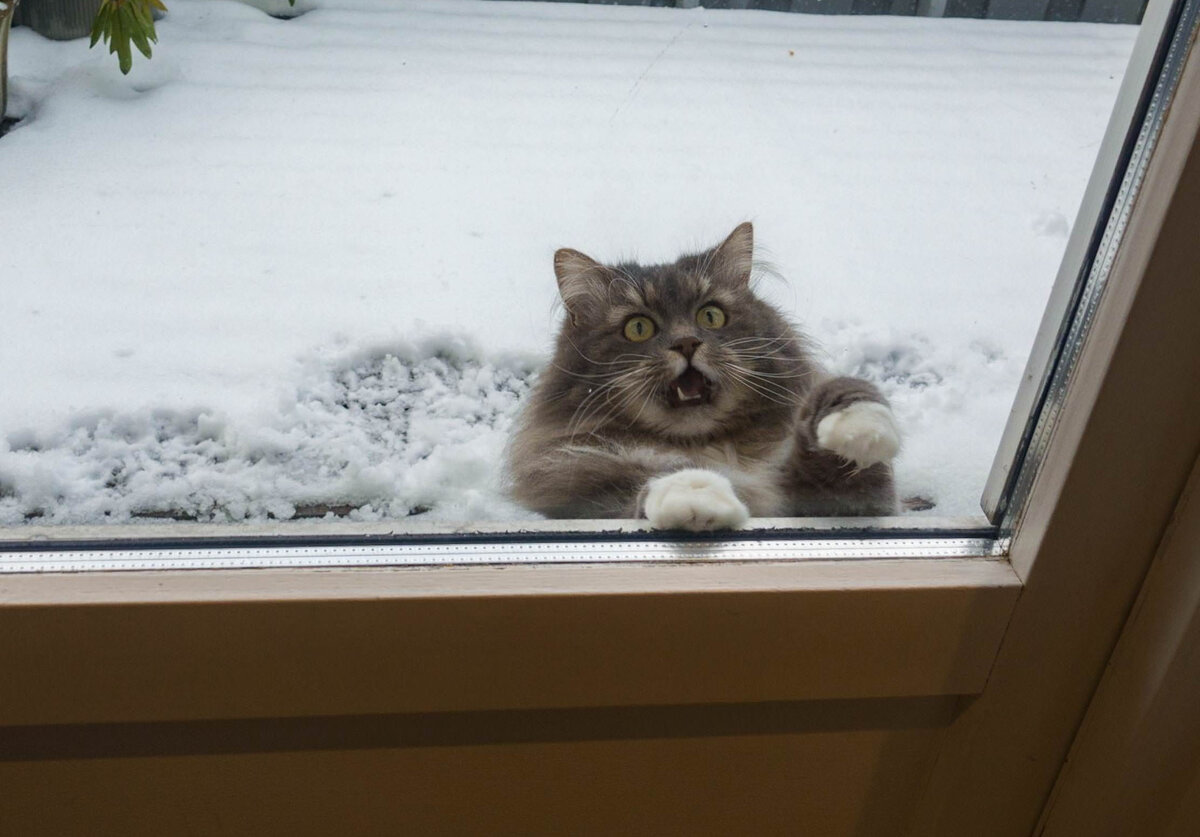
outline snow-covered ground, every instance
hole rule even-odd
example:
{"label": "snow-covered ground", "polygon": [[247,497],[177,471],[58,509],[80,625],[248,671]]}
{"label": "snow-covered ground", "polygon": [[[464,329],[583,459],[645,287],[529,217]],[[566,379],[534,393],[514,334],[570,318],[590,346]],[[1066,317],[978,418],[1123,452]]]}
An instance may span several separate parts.
{"label": "snow-covered ground", "polygon": [[227,0],[170,0],[153,58],[122,77],[113,58],[81,41],[54,43],[18,28],[10,40],[10,112],[26,119],[0,141],[0,524],[108,522],[169,515],[219,521],[334,514],[431,520],[506,520],[524,514],[498,497],[496,474],[507,428],[557,325],[551,253],[567,245],[603,259],[661,260],[718,242],[738,221],[753,219],[763,254],[787,280],[761,286],[820,342],[833,369],[875,379],[893,400],[907,441],[897,467],[902,492],[933,499],[937,516],[973,514],[1137,30],[1122,26],[465,1],[300,0],[293,21]]}

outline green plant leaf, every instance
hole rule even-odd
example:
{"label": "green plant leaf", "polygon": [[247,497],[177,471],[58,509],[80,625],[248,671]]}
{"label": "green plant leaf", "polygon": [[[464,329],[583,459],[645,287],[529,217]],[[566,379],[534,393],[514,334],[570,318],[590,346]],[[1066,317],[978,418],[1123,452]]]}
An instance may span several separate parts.
{"label": "green plant leaf", "polygon": [[148,20],[150,20],[147,7],[143,0],[126,0],[126,4],[129,8],[133,18],[140,28],[145,28]]}
{"label": "green plant leaf", "polygon": [[116,54],[118,42],[121,36],[119,14],[116,6],[112,4],[108,22],[108,28],[106,40],[108,44],[110,54]]}
{"label": "green plant leaf", "polygon": [[114,41],[122,74],[128,74],[132,67],[132,52],[130,42],[130,34],[133,27],[132,14],[129,9],[127,3],[122,3],[117,9],[116,21],[117,25],[114,29]]}
{"label": "green plant leaf", "polygon": [[129,0],[135,18],[141,26],[140,27],[142,32],[147,39],[152,42],[157,43],[157,37],[153,17],[153,13],[150,0]]}
{"label": "green plant leaf", "polygon": [[106,2],[99,9],[96,15],[91,32],[91,38],[89,48],[94,47],[104,33],[106,32],[109,7]]}
{"label": "green plant leaf", "polygon": [[145,31],[145,26],[139,15],[136,0],[128,2],[121,8],[130,10],[128,16],[129,34],[134,44],[141,53],[147,58],[151,58],[151,49]]}
{"label": "green plant leaf", "polygon": [[138,51],[142,53],[145,58],[152,58],[151,48],[144,32],[138,29],[134,29],[131,33],[131,38]]}

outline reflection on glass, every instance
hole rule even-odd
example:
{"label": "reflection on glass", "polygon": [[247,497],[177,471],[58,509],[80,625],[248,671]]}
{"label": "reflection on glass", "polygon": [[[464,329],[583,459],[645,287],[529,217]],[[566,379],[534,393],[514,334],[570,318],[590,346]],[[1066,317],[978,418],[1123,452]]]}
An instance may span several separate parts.
{"label": "reflection on glass", "polygon": [[[299,17],[278,20],[287,0],[246,6],[173,0],[151,60],[136,59],[129,75],[81,41],[48,41],[22,25],[11,31],[0,246],[0,524],[10,526],[155,520],[252,521],[317,517],[478,523],[538,517],[502,493],[503,451],[570,306],[558,305],[553,253],[572,246],[606,263],[662,264],[711,247],[744,220],[753,220],[759,295],[812,339],[812,358],[833,375],[866,380],[871,403],[890,403],[903,445],[892,464],[903,514],[943,518],[973,514],[1135,36],[1139,3],[846,4],[845,12],[893,11],[893,15],[814,15],[805,3],[723,3],[743,10],[546,3],[435,2],[375,5],[355,0],[299,0]],[[688,378],[684,369],[661,395],[708,409],[712,380]],[[697,318],[711,302],[737,328],[739,311],[714,293],[686,313]],[[814,505],[811,513],[882,510]]]}

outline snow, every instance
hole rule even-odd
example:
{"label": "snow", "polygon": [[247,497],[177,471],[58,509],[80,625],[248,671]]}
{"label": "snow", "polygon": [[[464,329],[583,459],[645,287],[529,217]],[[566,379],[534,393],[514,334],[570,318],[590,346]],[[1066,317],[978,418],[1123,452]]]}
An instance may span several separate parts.
{"label": "snow", "polygon": [[[443,0],[314,0],[290,21],[226,0],[172,0],[153,56],[122,77],[112,57],[75,42],[49,42],[20,27],[10,34],[10,114],[25,117],[0,143],[0,524],[91,523],[169,516],[225,521],[342,513],[356,519],[487,521],[529,517],[499,497],[497,468],[507,429],[557,326],[552,252],[570,245],[600,259],[664,260],[717,242],[741,220],[754,220],[760,252],[787,281],[765,280],[760,287],[818,340],[832,369],[876,380],[893,401],[905,443],[896,469],[902,493],[933,499],[938,517],[974,513],[1137,29],[1127,26]],[[287,0],[261,0],[261,8],[285,13]]]}

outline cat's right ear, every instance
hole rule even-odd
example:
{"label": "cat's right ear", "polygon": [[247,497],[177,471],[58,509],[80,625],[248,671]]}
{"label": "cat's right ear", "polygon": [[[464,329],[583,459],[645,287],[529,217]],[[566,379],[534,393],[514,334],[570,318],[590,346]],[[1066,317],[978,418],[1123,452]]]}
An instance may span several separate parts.
{"label": "cat's right ear", "polygon": [[578,324],[579,318],[585,315],[589,306],[601,301],[612,278],[607,268],[584,254],[572,249],[564,248],[556,252],[554,258],[554,269],[561,297],[573,324]]}

